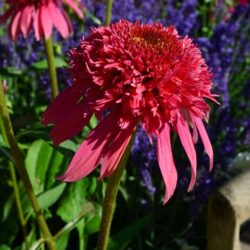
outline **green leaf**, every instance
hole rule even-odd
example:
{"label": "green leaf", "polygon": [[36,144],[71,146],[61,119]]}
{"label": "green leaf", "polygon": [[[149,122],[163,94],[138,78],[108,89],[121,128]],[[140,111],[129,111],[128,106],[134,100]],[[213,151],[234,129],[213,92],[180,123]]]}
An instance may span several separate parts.
{"label": "green leaf", "polygon": [[34,190],[36,194],[42,193],[44,190],[44,185],[46,176],[46,172],[48,168],[53,152],[53,148],[48,144],[44,141],[39,139],[32,144],[29,149],[25,161],[26,167],[33,186]]}
{"label": "green leaf", "polygon": [[25,161],[26,167],[33,186],[36,194],[40,194],[53,187],[56,183],[56,176],[60,173],[65,170],[67,163],[67,158],[49,144],[43,140],[40,139],[36,141],[29,147]]}
{"label": "green leaf", "polygon": [[6,245],[0,245],[0,250],[11,250],[11,248]]}
{"label": "green leaf", "polygon": [[50,207],[52,205],[59,199],[63,192],[66,186],[66,183],[63,183],[45,192],[38,197],[38,200],[42,209],[44,209]]}
{"label": "green leaf", "polygon": [[57,249],[64,250],[68,249],[67,248],[68,243],[69,239],[69,235],[71,234],[67,233],[69,234],[64,234],[64,236],[59,238],[56,242]]}
{"label": "green leaf", "polygon": [[[48,60],[43,60],[39,61],[33,64],[32,67],[32,68],[40,70],[43,70],[48,68],[47,61]],[[56,68],[66,67],[67,65],[67,64],[64,59],[60,57],[56,57],[55,60],[55,64]]]}
{"label": "green leaf", "polygon": [[96,214],[88,216],[86,219],[84,233],[85,235],[89,235],[95,233],[99,231],[101,222],[101,213],[96,213]]}
{"label": "green leaf", "polygon": [[58,231],[54,237],[56,239],[60,238],[61,237],[65,234],[69,232],[76,226],[78,222],[88,214],[94,211],[95,208],[93,204],[89,202],[86,202],[83,207],[82,210],[78,216],[66,224],[63,228]]}
{"label": "green leaf", "polygon": [[[84,180],[74,183],[70,184],[68,189],[65,193],[60,203],[60,207],[58,208],[57,213],[61,218],[64,221],[68,223],[76,218],[77,218],[82,211],[87,202],[86,197],[91,194],[90,193],[90,189],[92,184],[92,182],[91,178],[85,178]],[[83,235],[85,224],[85,220],[81,220],[77,225],[78,232],[79,236],[80,249],[84,248],[83,247],[83,239],[84,239]]]}
{"label": "green leaf", "polygon": [[108,243],[108,250],[117,250],[117,249],[121,250],[125,249],[128,245],[139,232],[141,230],[146,227],[146,225],[150,222],[151,216],[152,215],[148,215],[134,222],[125,228],[110,239]]}

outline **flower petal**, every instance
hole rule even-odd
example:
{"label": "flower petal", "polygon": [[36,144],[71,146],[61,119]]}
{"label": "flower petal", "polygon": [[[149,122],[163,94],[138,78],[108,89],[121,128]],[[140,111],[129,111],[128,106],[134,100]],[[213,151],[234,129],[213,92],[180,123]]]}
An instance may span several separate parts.
{"label": "flower petal", "polygon": [[83,19],[83,17],[84,17],[82,12],[80,8],[75,4],[73,0],[65,0],[64,2],[71,8],[73,9],[78,16],[79,18]]}
{"label": "flower petal", "polygon": [[54,124],[58,121],[63,120],[61,119],[65,118],[65,114],[69,114],[72,110],[74,106],[79,100],[81,96],[81,93],[77,91],[72,87],[69,87],[58,95],[52,103],[46,110],[43,114],[42,121],[42,125]]}
{"label": "flower petal", "polygon": [[47,6],[42,6],[41,9],[41,23],[45,38],[46,39],[48,39],[51,35],[53,26],[52,23],[50,16],[50,14]]}
{"label": "flower petal", "polygon": [[20,27],[21,25],[21,30],[25,38],[26,38],[30,30],[32,18],[32,15],[34,10],[34,6],[33,5],[29,5],[25,7],[22,13],[21,22]]}
{"label": "flower petal", "polygon": [[67,170],[64,175],[58,178],[59,179],[67,182],[71,182],[79,180],[86,176],[96,168],[100,161],[103,154],[103,152],[107,152],[107,148],[109,147],[110,142],[113,135],[113,128],[112,124],[117,118],[117,112],[113,112],[99,123],[97,127],[93,130],[85,140],[77,151],[72,160]]}
{"label": "flower petal", "polygon": [[165,123],[162,127],[159,132],[159,136],[157,138],[157,156],[160,169],[162,174],[166,189],[165,194],[164,200],[164,204],[170,199],[173,194],[176,187],[177,181],[177,173],[176,168],[174,162],[171,145],[170,133],[170,129],[169,124]]}
{"label": "flower petal", "polygon": [[51,131],[50,135],[55,145],[59,145],[62,142],[76,135],[81,132],[81,131],[85,126],[90,119],[93,114],[93,111],[88,102],[84,101],[78,103],[76,103],[72,109],[70,113],[65,113],[65,116],[60,120],[58,120]]}
{"label": "flower petal", "polygon": [[213,149],[210,141],[205,128],[203,124],[202,119],[195,116],[193,116],[194,118],[194,120],[200,135],[204,146],[205,150],[207,153],[209,157],[210,162],[209,167],[209,171],[211,171],[213,167]]}
{"label": "flower petal", "polygon": [[196,153],[189,128],[186,121],[181,121],[181,119],[178,119],[177,122],[177,130],[182,144],[186,152],[191,164],[191,180],[188,189],[188,191],[191,191],[194,186],[196,178],[197,163],[196,154]]}
{"label": "flower petal", "polygon": [[52,22],[58,30],[62,36],[63,38],[67,38],[69,36],[70,32],[68,28],[68,24],[63,15],[60,9],[52,2],[48,4],[48,8],[50,13],[50,18]]}
{"label": "flower petal", "polygon": [[108,150],[103,159],[102,167],[101,168],[100,178],[101,180],[104,176],[108,176],[112,174],[118,165],[127,147],[133,133],[136,127],[136,122],[132,120],[126,129],[121,129],[118,125],[115,133],[112,134],[112,138],[114,138],[111,143]]}
{"label": "flower petal", "polygon": [[41,13],[40,9],[37,9],[34,13],[34,20],[33,25],[35,33],[36,40],[39,41],[43,36],[44,35],[41,24],[41,17],[40,19],[41,14],[40,11]]}
{"label": "flower petal", "polygon": [[23,11],[20,11],[12,18],[10,26],[10,35],[13,40],[16,40],[17,36],[19,35],[21,30],[20,27],[20,23],[22,12]]}

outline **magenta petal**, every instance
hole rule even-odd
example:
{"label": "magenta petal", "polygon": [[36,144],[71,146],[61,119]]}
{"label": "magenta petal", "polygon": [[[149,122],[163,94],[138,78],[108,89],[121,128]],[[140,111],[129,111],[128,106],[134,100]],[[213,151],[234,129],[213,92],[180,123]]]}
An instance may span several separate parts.
{"label": "magenta petal", "polygon": [[72,87],[69,87],[58,95],[52,103],[46,110],[43,114],[42,120],[42,124],[45,125],[56,123],[58,121],[60,121],[65,118],[66,115],[70,114],[75,105],[79,100],[81,96],[81,94]]}
{"label": "magenta petal", "polygon": [[29,32],[31,24],[33,11],[34,11],[34,6],[29,6],[25,7],[22,13],[21,22],[21,30],[25,38],[26,38]]}
{"label": "magenta petal", "polygon": [[164,204],[170,199],[173,194],[176,187],[177,181],[177,173],[176,168],[174,162],[172,151],[170,135],[170,128],[169,126],[166,122],[162,127],[159,132],[159,136],[157,138],[157,156],[160,169],[162,174],[166,189],[165,194],[164,200]]}
{"label": "magenta petal", "polygon": [[17,36],[19,35],[21,30],[20,27],[20,22],[22,13],[21,11],[17,13],[16,16],[14,16],[11,22],[10,27],[10,34],[12,39],[15,40],[16,40]]}
{"label": "magenta petal", "polygon": [[41,8],[37,9],[34,13],[34,20],[33,25],[35,33],[36,40],[38,41],[42,38],[40,37],[43,37],[43,32],[41,24]]}
{"label": "magenta petal", "polygon": [[51,35],[53,26],[51,20],[49,11],[47,6],[42,6],[41,9],[41,23],[45,38],[46,39],[48,39]]}
{"label": "magenta petal", "polygon": [[64,38],[68,37],[70,33],[69,29],[68,28],[67,19],[66,21],[62,13],[54,3],[50,3],[48,6],[48,7],[50,14],[50,18],[52,21],[52,22],[58,30],[62,36]]}
{"label": "magenta petal", "polygon": [[65,11],[62,11],[62,14],[67,24],[68,28],[68,33],[70,36],[73,32],[73,29],[71,21],[69,17]]}
{"label": "magenta petal", "polygon": [[77,151],[72,160],[67,170],[63,176],[59,177],[59,179],[67,182],[71,182],[76,181],[83,178],[95,169],[100,162],[103,152],[106,152],[111,140],[113,129],[112,125],[115,120],[116,123],[117,117],[117,113],[113,112],[111,114],[98,124],[98,125],[89,135],[85,140]]}
{"label": "magenta petal", "polygon": [[73,0],[65,0],[65,2],[69,7],[73,9],[78,16],[78,17],[82,19],[83,18],[83,14],[80,8],[75,4]]}
{"label": "magenta petal", "polygon": [[191,164],[191,180],[188,189],[188,191],[191,191],[194,186],[196,178],[197,163],[196,154],[196,153],[189,128],[186,121],[183,122],[179,119],[178,118],[177,125],[177,130],[182,144],[186,152]]}
{"label": "magenta petal", "polygon": [[[117,126],[117,129],[113,129],[114,133],[112,135],[112,141],[107,153],[105,155],[103,159],[100,176],[100,180],[102,177],[111,175],[118,165],[126,149],[136,126],[136,122],[135,121],[131,121],[130,125],[125,129],[120,129],[119,125],[114,124]],[[114,132],[118,130],[118,133]]]}
{"label": "magenta petal", "polygon": [[87,123],[90,119],[93,113],[93,111],[87,102],[82,101],[82,102],[75,104],[70,113],[65,113],[65,116],[63,117],[55,123],[55,125],[51,131],[50,135],[53,140],[54,144],[57,145],[66,140],[80,133],[83,128]]}
{"label": "magenta petal", "polygon": [[194,120],[200,135],[204,146],[205,150],[207,153],[209,157],[210,162],[209,166],[209,170],[211,171],[213,167],[213,149],[210,141],[205,128],[203,124],[202,119],[194,116]]}

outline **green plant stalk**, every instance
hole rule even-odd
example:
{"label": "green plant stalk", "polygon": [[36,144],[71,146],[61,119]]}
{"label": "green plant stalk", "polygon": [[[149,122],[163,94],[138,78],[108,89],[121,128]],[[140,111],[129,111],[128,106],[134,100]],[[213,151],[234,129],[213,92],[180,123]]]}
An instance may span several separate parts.
{"label": "green plant stalk", "polygon": [[55,59],[53,49],[53,42],[51,37],[49,38],[44,40],[45,46],[45,48],[47,60],[49,70],[50,78],[50,82],[52,98],[53,100],[58,94],[58,85],[56,69],[55,64]]}
{"label": "green plant stalk", "polygon": [[111,20],[112,14],[112,10],[113,0],[107,0],[106,9],[106,15],[104,23],[105,25],[109,25]]}
{"label": "green plant stalk", "polygon": [[103,205],[103,209],[102,216],[101,225],[99,233],[98,238],[97,250],[106,250],[107,248],[110,232],[111,224],[113,217],[115,209],[116,203],[116,199],[122,175],[128,160],[133,141],[134,141],[134,135],[133,135],[126,149],[124,154],[121,159],[115,171],[108,179]]}
{"label": "green plant stalk", "polygon": [[[17,182],[15,169],[13,164],[11,163],[13,162],[9,162],[9,167],[13,186],[15,199],[17,207],[18,214],[22,230],[25,243],[25,248],[28,250],[29,250],[29,243],[27,237],[26,221],[24,217],[24,214],[23,209],[21,203],[20,195]],[[2,134],[3,138],[6,143],[8,143],[7,136],[5,132],[3,122],[0,116],[0,130]]]}
{"label": "green plant stalk", "polygon": [[25,246],[26,250],[29,250],[29,243],[27,237],[26,221],[25,220],[23,211],[21,202],[20,195],[17,182],[15,169],[13,164],[11,163],[13,162],[9,162],[9,167],[11,175],[13,186],[15,199],[16,201],[17,209],[20,222],[22,230],[25,243]]}
{"label": "green plant stalk", "polygon": [[25,167],[23,159],[16,139],[13,130],[7,107],[1,79],[0,80],[0,115],[2,118],[4,132],[6,135],[10,150],[14,159],[16,167],[20,175],[30,201],[36,216],[37,221],[40,229],[46,241],[47,245],[50,250],[54,250],[56,249],[54,240],[51,234],[47,224],[43,215],[38,201],[34,193],[32,185]]}

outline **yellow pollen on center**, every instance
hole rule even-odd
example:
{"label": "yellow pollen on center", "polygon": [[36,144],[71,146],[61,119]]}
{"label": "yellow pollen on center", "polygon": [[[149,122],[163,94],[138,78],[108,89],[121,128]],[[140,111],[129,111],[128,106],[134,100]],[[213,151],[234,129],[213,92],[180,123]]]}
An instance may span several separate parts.
{"label": "yellow pollen on center", "polygon": [[162,50],[163,49],[166,47],[166,41],[164,41],[164,39],[154,32],[140,32],[139,35],[136,31],[137,34],[133,34],[132,37],[133,42],[138,43],[144,46],[149,46],[153,47],[158,50]]}

